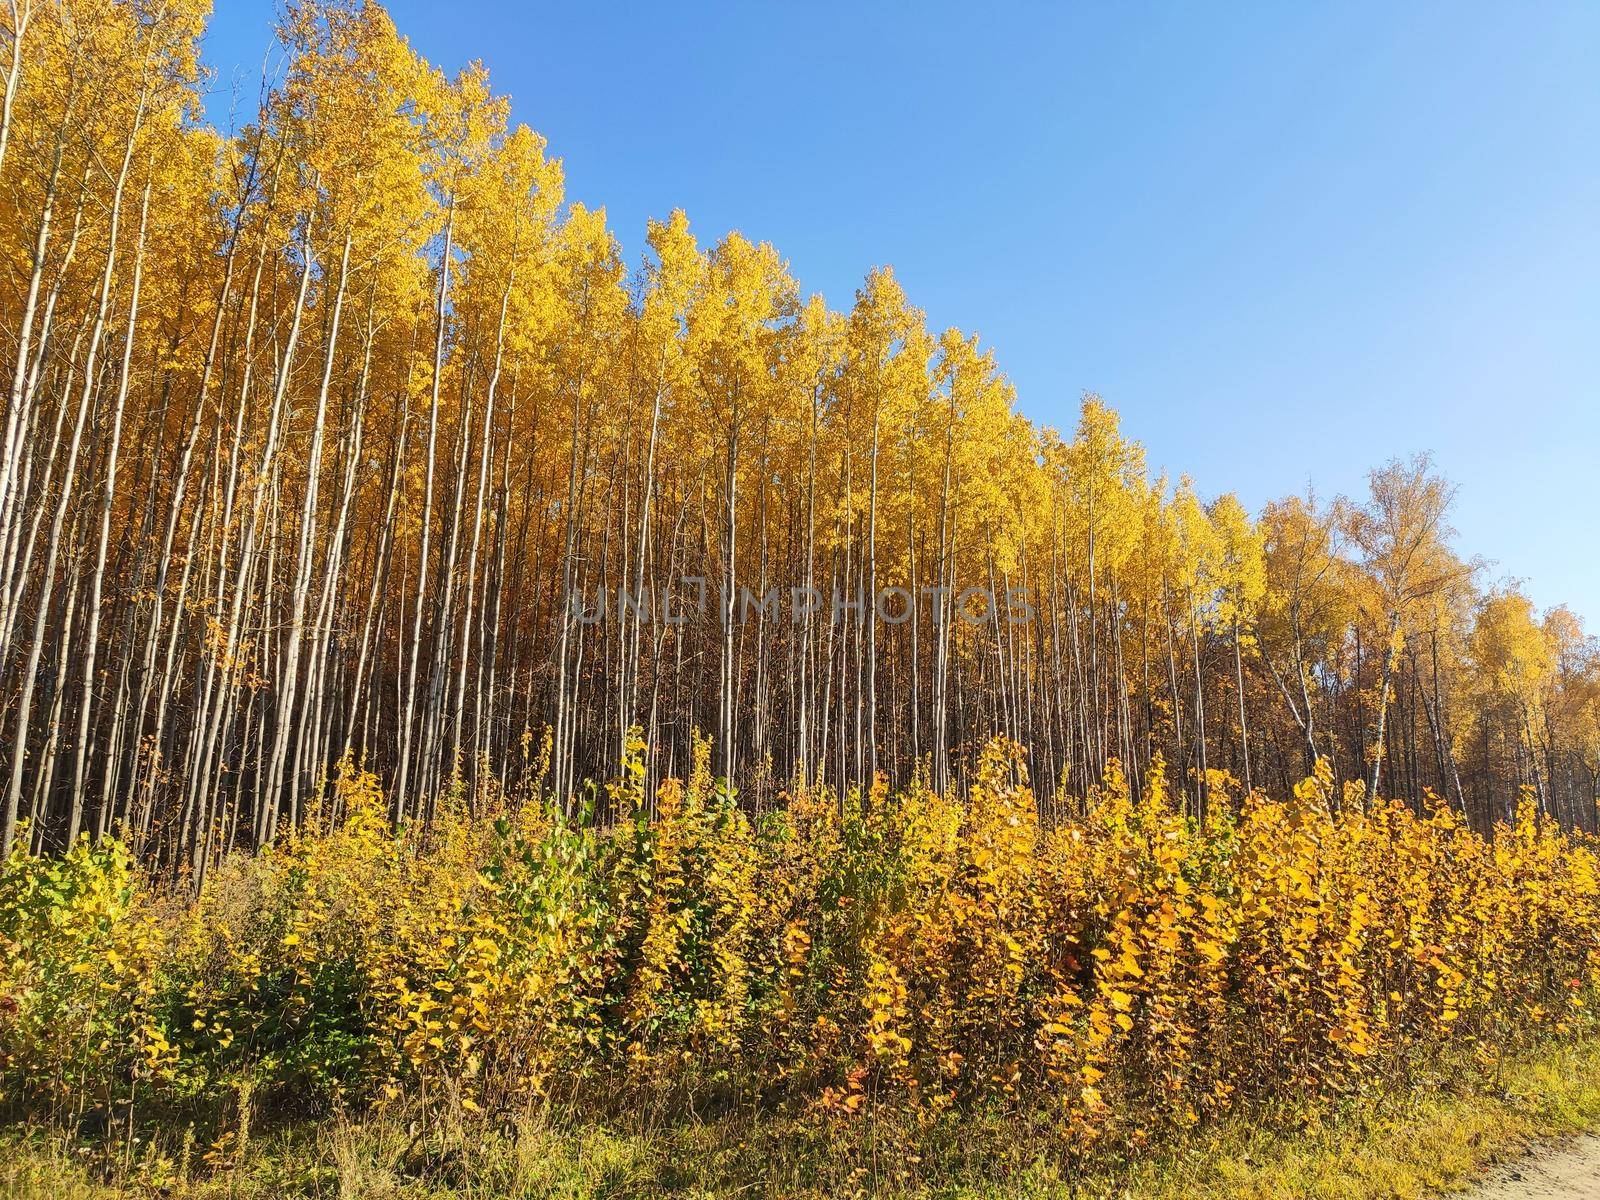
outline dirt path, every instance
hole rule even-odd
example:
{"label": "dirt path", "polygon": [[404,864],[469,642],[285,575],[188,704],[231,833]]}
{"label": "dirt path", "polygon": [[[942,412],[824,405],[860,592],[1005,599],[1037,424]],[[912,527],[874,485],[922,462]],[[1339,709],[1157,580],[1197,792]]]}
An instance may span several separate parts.
{"label": "dirt path", "polygon": [[1466,1194],[1467,1200],[1600,1200],[1600,1135],[1590,1134],[1547,1151],[1537,1151],[1495,1169],[1484,1182]]}

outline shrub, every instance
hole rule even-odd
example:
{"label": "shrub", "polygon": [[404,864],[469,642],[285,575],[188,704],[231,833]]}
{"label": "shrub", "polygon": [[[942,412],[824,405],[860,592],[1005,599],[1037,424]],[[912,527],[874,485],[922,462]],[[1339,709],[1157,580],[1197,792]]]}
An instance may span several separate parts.
{"label": "shrub", "polygon": [[501,1112],[594,1089],[612,1102],[733,1091],[843,1119],[879,1104],[931,1119],[960,1105],[1050,1115],[1072,1146],[1111,1134],[1134,1141],[1284,1093],[1333,1098],[1389,1081],[1446,1044],[1485,1047],[1586,1022],[1600,979],[1600,864],[1592,838],[1561,831],[1528,802],[1488,840],[1442,804],[1423,814],[1336,788],[1325,766],[1285,798],[1236,797],[1221,777],[1204,821],[1175,804],[1158,761],[1137,796],[1114,765],[1071,820],[1042,823],[1018,747],[998,740],[983,750],[964,795],[939,796],[922,781],[845,796],[799,787],[754,822],[698,744],[688,780],[664,783],[647,816],[637,738],[630,768],[610,791],[611,825],[563,816],[541,793],[445,801],[430,826],[391,827],[376,780],[346,763],[328,803],[266,852],[225,862],[195,895],[142,873],[117,841],[81,842],[57,860],[16,853],[0,869],[0,1077],[9,1100],[32,1111],[108,1110],[137,1096],[166,1105],[381,1105],[398,1096]]}

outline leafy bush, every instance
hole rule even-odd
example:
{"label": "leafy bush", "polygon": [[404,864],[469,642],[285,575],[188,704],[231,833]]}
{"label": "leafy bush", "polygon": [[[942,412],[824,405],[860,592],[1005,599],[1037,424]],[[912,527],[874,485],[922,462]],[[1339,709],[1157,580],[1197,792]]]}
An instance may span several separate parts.
{"label": "leafy bush", "polygon": [[1445,1044],[1468,1049],[1585,1023],[1600,980],[1600,864],[1592,838],[1562,832],[1525,800],[1515,821],[1485,840],[1442,804],[1424,815],[1335,786],[1325,767],[1285,799],[1229,795],[1220,776],[1204,822],[1175,806],[1159,768],[1135,796],[1117,769],[1061,823],[1042,823],[1016,746],[996,740],[983,751],[964,796],[938,796],[921,783],[854,796],[797,788],[776,811],[752,822],[699,745],[688,780],[665,783],[648,815],[637,762],[610,796],[617,819],[606,829],[561,815],[541,795],[484,797],[473,815],[449,803],[429,827],[392,828],[375,779],[346,765],[327,806],[265,853],[224,863],[195,895],[143,875],[116,841],[82,842],[59,860],[14,854],[0,870],[0,1066],[7,1099],[33,1110],[105,1110],[138,1096],[166,1104],[382,1105],[399,1095],[503,1112],[595,1087],[613,1100],[730,1087],[841,1120],[879,1104],[928,1118],[964,1104],[1049,1114],[1072,1145],[1186,1126],[1283,1092],[1332,1097],[1384,1084]]}

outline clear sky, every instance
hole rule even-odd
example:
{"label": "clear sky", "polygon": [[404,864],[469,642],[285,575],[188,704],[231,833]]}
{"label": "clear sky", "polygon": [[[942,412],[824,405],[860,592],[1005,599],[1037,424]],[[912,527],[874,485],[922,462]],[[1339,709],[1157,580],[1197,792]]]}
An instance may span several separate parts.
{"label": "clear sky", "polygon": [[[1458,486],[1458,548],[1493,560],[1492,575],[1521,577],[1539,605],[1568,603],[1600,629],[1600,3],[1012,4],[765,2],[546,5],[510,0],[392,0],[390,14],[426,57],[448,70],[482,57],[519,119],[543,133],[566,165],[570,197],[605,207],[631,257],[642,245],[645,219],[683,206],[703,244],[734,228],[776,245],[803,286],[844,308],[868,267],[890,263],[935,329],[956,324],[993,344],[1027,414],[1042,422],[1070,426],[1083,390],[1102,393],[1157,466],[1191,474],[1205,495],[1234,489],[1251,507],[1292,490],[1359,493],[1366,469],[1392,456],[1428,449]],[[248,99],[273,26],[270,0],[219,0],[206,52],[218,75],[209,111],[225,124],[236,88]]]}

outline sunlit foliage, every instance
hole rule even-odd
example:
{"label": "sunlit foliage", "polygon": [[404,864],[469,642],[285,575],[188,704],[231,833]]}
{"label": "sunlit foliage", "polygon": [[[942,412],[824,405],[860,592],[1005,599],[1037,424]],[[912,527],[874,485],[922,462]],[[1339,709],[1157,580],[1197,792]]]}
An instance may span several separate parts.
{"label": "sunlit foliage", "polygon": [[456,797],[430,825],[393,830],[373,776],[346,766],[330,791],[334,801],[264,853],[227,858],[194,896],[140,874],[112,839],[48,860],[17,849],[0,870],[0,1077],[7,1099],[45,1109],[183,1111],[249,1094],[257,1105],[384,1105],[403,1095],[473,1111],[511,1111],[549,1097],[744,1094],[842,1121],[877,1105],[928,1116],[975,1103],[1050,1113],[1071,1147],[1184,1127],[1283,1091],[1331,1098],[1385,1084],[1416,1055],[1449,1043],[1494,1052],[1517,1035],[1585,1027],[1600,974],[1600,860],[1586,835],[1564,834],[1527,799],[1489,841],[1442,803],[1425,815],[1334,786],[1324,765],[1283,800],[1235,792],[1219,777],[1204,821],[1180,810],[1158,765],[1137,794],[1113,761],[1102,784],[1059,821],[1042,821],[1017,746],[997,739],[984,750],[964,793],[798,790],[753,822],[710,770],[711,746],[699,742],[691,773],[607,827],[563,817],[536,777],[515,793]]}

